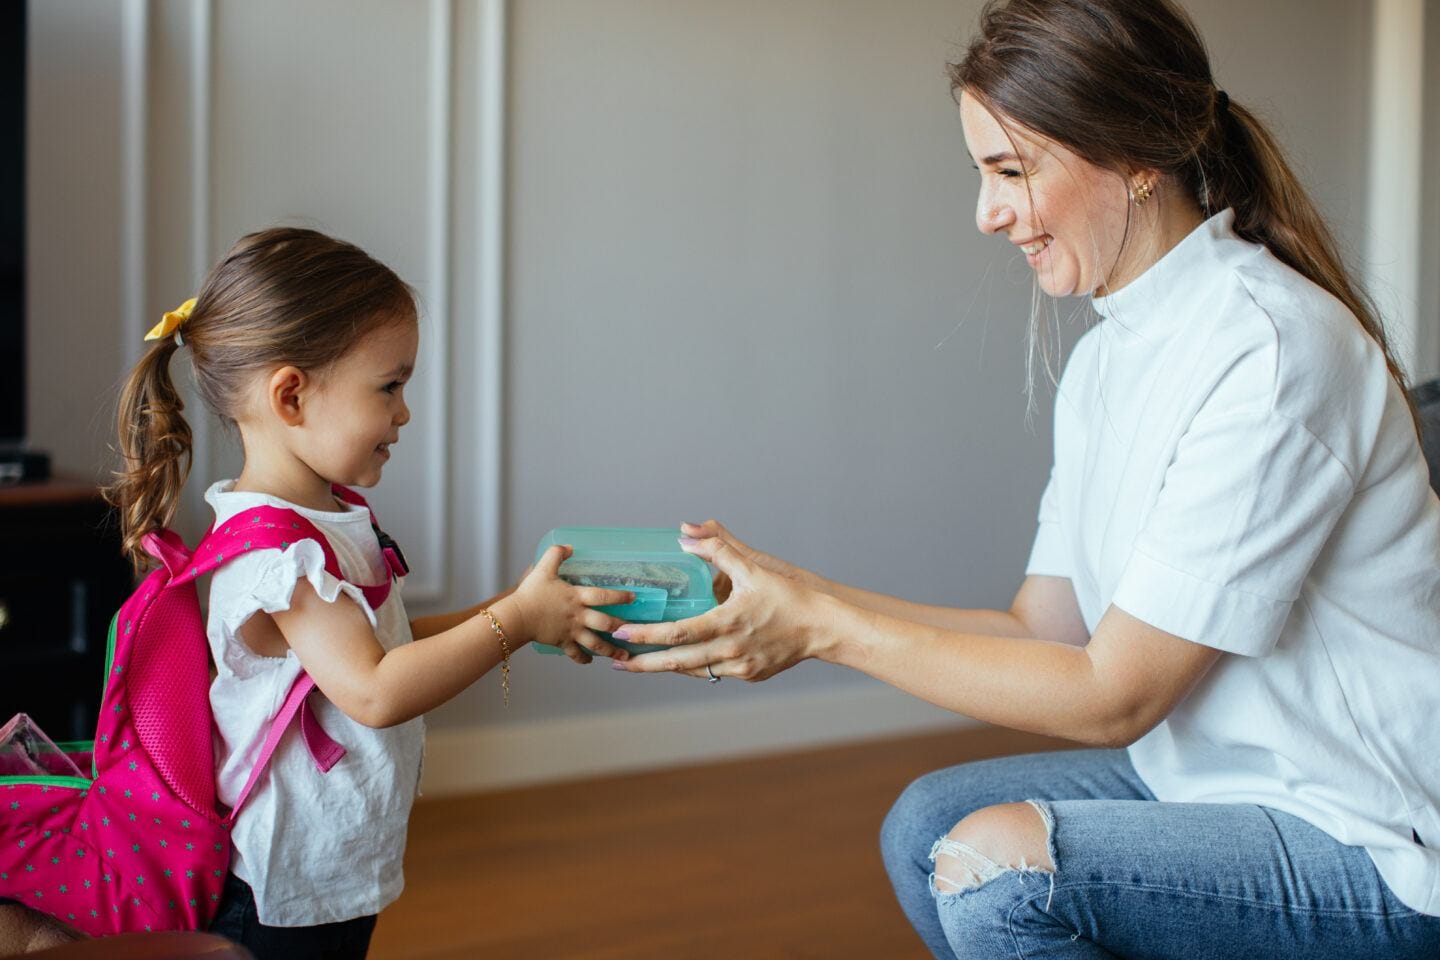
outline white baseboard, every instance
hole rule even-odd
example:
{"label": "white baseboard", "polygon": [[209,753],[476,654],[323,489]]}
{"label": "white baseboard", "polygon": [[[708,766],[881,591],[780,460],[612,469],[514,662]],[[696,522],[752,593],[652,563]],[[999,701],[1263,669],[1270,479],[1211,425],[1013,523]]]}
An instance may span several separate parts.
{"label": "white baseboard", "polygon": [[516,725],[432,729],[428,734],[422,789],[427,796],[434,797],[769,753],[935,729],[976,727],[980,724],[886,687],[865,685],[739,702],[689,704],[563,718]]}

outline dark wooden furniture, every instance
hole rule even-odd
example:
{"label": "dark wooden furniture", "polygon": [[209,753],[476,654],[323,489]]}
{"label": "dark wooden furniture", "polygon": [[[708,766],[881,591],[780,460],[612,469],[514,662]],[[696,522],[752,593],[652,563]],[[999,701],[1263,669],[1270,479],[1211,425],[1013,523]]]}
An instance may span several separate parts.
{"label": "dark wooden furniture", "polygon": [[109,621],[133,587],[130,566],[120,555],[118,527],[95,486],[56,478],[47,482],[0,487],[0,724],[17,712],[25,712],[54,740],[87,740],[93,737],[102,683]]}
{"label": "dark wooden furniture", "polygon": [[84,940],[28,954],[29,960],[255,960],[249,951],[217,935],[197,932],[165,932],[120,935],[101,939]]}

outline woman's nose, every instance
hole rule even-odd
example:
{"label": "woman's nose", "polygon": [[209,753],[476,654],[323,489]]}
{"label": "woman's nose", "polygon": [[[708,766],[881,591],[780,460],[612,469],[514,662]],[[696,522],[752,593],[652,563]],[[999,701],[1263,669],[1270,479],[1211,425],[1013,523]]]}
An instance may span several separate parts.
{"label": "woman's nose", "polygon": [[977,200],[976,223],[980,232],[986,234],[994,234],[1008,227],[1014,221],[1014,211],[1009,205],[999,202],[990,191],[982,190]]}

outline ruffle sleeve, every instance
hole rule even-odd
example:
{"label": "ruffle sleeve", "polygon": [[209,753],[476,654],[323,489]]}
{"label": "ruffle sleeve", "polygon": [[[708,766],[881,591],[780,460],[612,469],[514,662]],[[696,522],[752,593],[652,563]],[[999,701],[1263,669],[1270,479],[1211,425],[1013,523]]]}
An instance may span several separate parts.
{"label": "ruffle sleeve", "polygon": [[[302,578],[308,581],[318,596],[327,603],[333,603],[343,594],[360,606],[372,628],[377,627],[377,617],[360,588],[346,581],[339,580],[326,570],[324,554],[319,544],[311,540],[299,540],[282,549],[272,548],[256,550],[236,558],[217,570],[212,579],[210,594],[211,620],[219,624],[226,640],[234,640],[243,624],[258,612],[271,614],[289,609],[296,585]],[[227,644],[227,647],[244,647],[244,644]]]}

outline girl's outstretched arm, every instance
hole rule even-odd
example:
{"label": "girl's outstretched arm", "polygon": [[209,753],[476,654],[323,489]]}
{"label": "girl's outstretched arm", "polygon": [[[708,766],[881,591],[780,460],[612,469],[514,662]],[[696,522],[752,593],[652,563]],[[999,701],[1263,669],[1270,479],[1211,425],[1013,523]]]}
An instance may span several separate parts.
{"label": "girl's outstretched arm", "polygon": [[[451,699],[502,660],[502,649],[489,618],[478,612],[449,628],[386,652],[359,606],[350,602],[325,602],[304,579],[298,581],[288,610],[270,614],[279,633],[324,694],[351,719],[368,726],[385,727],[405,722]],[[592,655],[624,658],[626,653],[596,636],[594,631],[611,632],[623,622],[590,607],[631,602],[630,592],[573,586],[559,579],[556,571],[570,550],[554,546],[513,592],[488,607],[504,629],[511,654],[526,642],[560,646],[572,659],[588,663]]]}
{"label": "girl's outstretched arm", "polygon": [[517,588],[513,587],[498,595],[464,610],[442,614],[414,618],[410,620],[412,639],[419,640],[440,633],[458,626],[465,621],[477,615],[486,608],[492,608],[500,601],[514,593]]}

